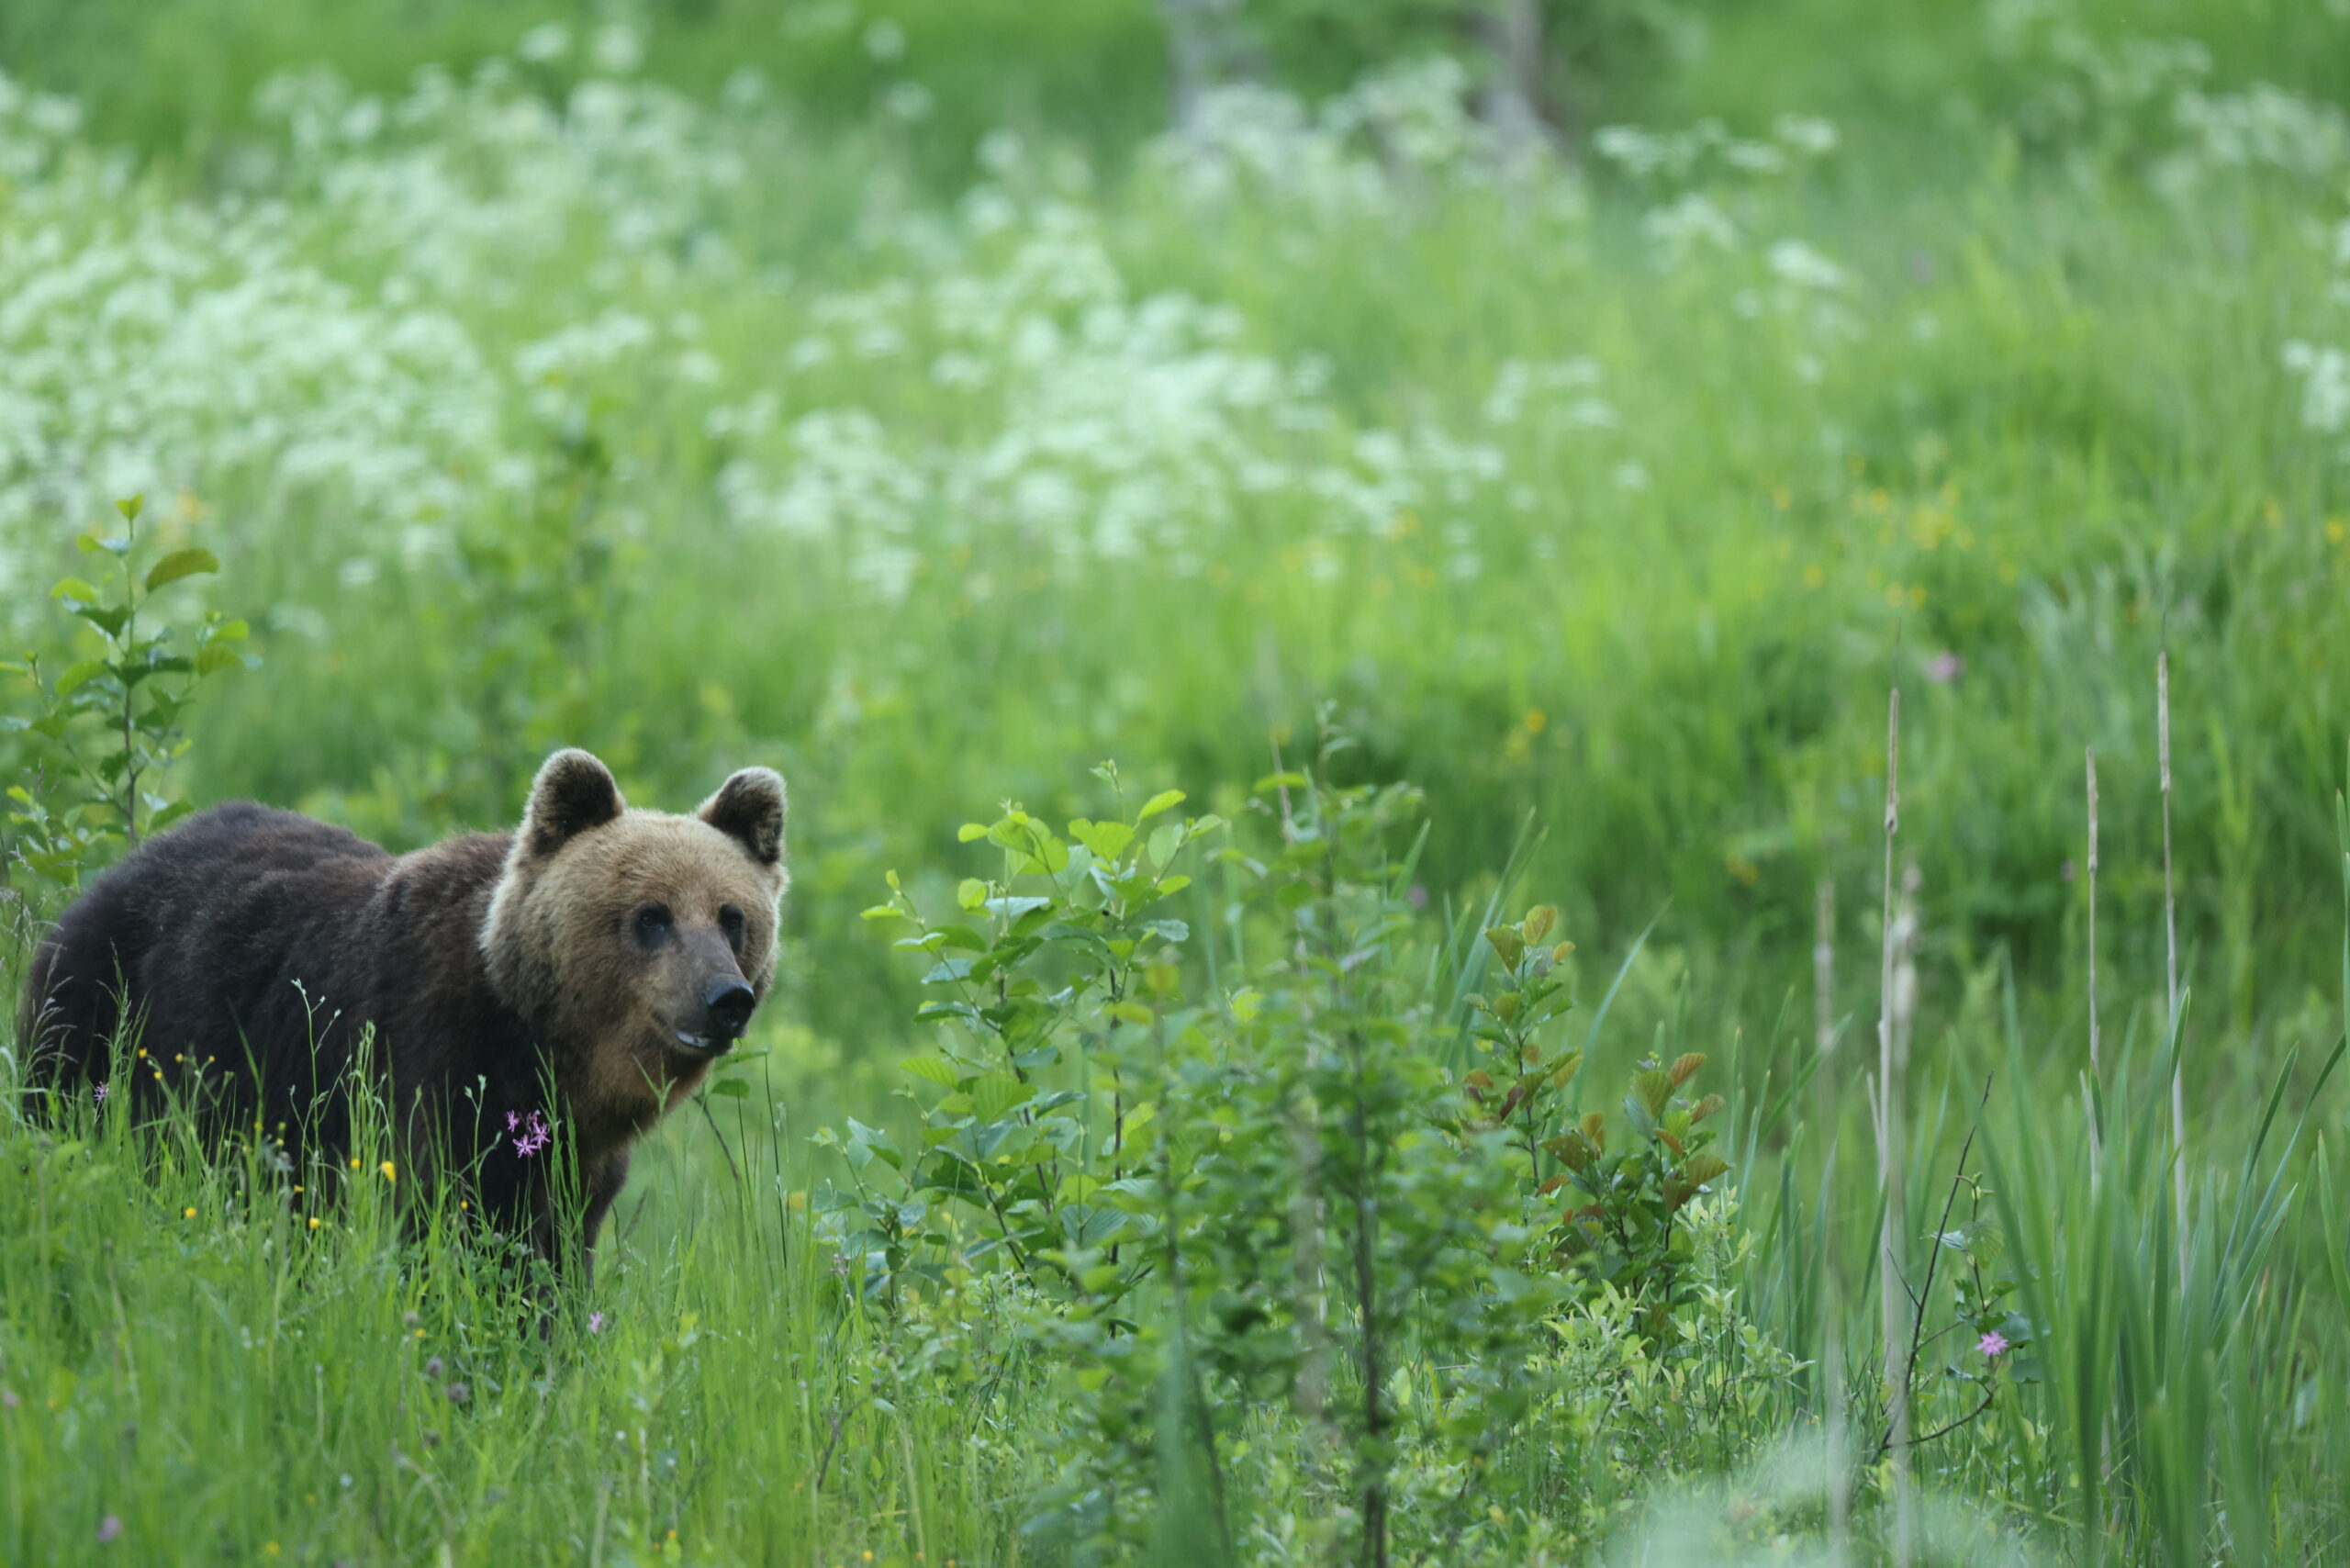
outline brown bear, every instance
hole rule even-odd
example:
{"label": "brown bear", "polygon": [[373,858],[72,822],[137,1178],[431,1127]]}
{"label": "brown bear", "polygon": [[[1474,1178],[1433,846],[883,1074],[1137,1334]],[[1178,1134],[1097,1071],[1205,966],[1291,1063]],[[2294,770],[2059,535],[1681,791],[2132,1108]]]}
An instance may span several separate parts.
{"label": "brown bear", "polygon": [[786,888],[784,780],[763,767],[737,771],[688,817],[629,808],[602,762],[579,749],[558,751],[539,769],[518,832],[464,836],[398,857],[341,828],[243,801],[203,812],[144,845],[87,889],[36,952],[18,1024],[33,1088],[54,1094],[122,1092],[145,1114],[171,1101],[196,1106],[209,1129],[263,1128],[297,1161],[344,1162],[352,1135],[350,1089],[366,1029],[409,1188],[453,1176],[487,1217],[555,1255],[558,1193],[583,1197],[582,1260],[627,1174],[630,1143],[695,1087],[742,1035],[774,975],[780,900]]}

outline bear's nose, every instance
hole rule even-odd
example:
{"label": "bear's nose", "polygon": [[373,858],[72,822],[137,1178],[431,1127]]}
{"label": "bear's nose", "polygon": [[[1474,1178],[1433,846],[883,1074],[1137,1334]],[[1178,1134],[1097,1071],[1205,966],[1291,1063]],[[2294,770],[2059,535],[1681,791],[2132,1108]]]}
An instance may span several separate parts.
{"label": "bear's nose", "polygon": [[747,1025],[755,1003],[755,994],[751,987],[739,979],[727,978],[715,982],[705,992],[702,1002],[714,1031],[728,1039],[740,1036]]}

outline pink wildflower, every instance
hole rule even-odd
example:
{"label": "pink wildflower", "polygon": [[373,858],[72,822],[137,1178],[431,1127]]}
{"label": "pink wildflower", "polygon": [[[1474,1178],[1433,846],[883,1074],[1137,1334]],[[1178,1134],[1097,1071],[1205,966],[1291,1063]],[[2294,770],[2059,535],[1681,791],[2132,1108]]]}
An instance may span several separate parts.
{"label": "pink wildflower", "polygon": [[116,1516],[108,1515],[103,1518],[97,1529],[97,1539],[100,1543],[110,1543],[123,1532],[122,1521]]}
{"label": "pink wildflower", "polygon": [[106,1081],[99,1081],[94,1087],[94,1103],[100,1108],[106,1103],[109,1092],[109,1084]]}
{"label": "pink wildflower", "polygon": [[1978,1342],[1977,1350],[1988,1359],[1995,1359],[2008,1351],[2011,1347],[2009,1342],[1997,1331],[1984,1333]]}
{"label": "pink wildflower", "polygon": [[605,1324],[605,1315],[599,1311],[590,1313],[587,1327],[589,1334],[601,1334]]}
{"label": "pink wildflower", "polygon": [[0,1390],[0,1407],[14,1409],[19,1406],[19,1396],[13,1391]]}
{"label": "pink wildflower", "polygon": [[531,1158],[548,1147],[552,1140],[552,1130],[548,1120],[542,1112],[532,1110],[526,1118],[511,1111],[507,1114],[508,1132],[514,1135],[513,1142],[516,1153],[520,1158]]}
{"label": "pink wildflower", "polygon": [[1938,684],[1948,684],[1962,678],[1965,668],[1964,660],[1953,652],[1943,651],[1929,660],[1924,672],[1929,679]]}

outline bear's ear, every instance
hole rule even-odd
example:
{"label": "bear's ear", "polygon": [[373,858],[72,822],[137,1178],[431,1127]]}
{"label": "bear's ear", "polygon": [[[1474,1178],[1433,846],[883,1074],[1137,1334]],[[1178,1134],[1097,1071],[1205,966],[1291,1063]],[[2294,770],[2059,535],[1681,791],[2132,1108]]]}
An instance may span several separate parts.
{"label": "bear's ear", "polygon": [[532,785],[519,840],[532,856],[551,856],[578,834],[617,819],[626,807],[612,774],[596,756],[583,750],[573,748],[556,752],[542,766]]}
{"label": "bear's ear", "polygon": [[697,811],[700,820],[739,840],[757,862],[773,867],[782,858],[788,805],[785,782],[779,774],[769,768],[754,767],[734,772]]}

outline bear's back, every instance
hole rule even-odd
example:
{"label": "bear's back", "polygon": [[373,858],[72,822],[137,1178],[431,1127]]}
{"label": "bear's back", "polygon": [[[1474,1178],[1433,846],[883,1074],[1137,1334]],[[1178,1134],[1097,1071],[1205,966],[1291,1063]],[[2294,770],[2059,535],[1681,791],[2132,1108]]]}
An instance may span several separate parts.
{"label": "bear's back", "polygon": [[274,1056],[287,1010],[305,1008],[305,992],[330,1010],[372,977],[352,976],[348,934],[397,860],[344,828],[249,802],[235,802],[201,812],[151,840],[96,880],[66,913],[36,958],[22,1023],[36,1081],[74,1081],[92,1072],[128,1002],[151,1053],[167,1065],[232,1062],[256,1049]]}

